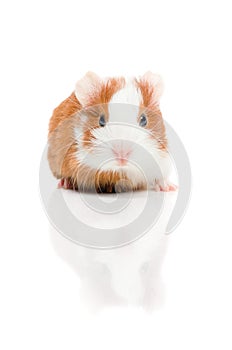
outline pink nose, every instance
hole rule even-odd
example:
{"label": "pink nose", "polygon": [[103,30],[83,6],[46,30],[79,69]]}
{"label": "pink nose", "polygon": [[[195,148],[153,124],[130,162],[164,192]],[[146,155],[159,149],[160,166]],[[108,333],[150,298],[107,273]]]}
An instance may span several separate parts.
{"label": "pink nose", "polygon": [[122,166],[122,165],[126,165],[128,161],[129,156],[131,153],[130,149],[129,151],[127,150],[128,151],[122,150],[117,150],[113,149],[113,152],[118,163],[118,164]]}

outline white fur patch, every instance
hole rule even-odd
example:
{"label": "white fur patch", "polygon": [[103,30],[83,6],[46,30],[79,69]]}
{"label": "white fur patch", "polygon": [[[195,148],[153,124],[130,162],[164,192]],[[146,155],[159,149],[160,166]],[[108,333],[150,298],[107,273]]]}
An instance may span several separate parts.
{"label": "white fur patch", "polygon": [[116,92],[111,99],[109,103],[109,120],[112,122],[122,122],[134,124],[136,123],[139,111],[139,107],[142,101],[142,96],[140,91],[135,85],[132,79],[126,82],[125,87]]}
{"label": "white fur patch", "polygon": [[142,96],[140,91],[134,84],[132,79],[130,79],[126,81],[126,85],[124,87],[114,94],[110,101],[110,103],[114,103],[131,104],[137,106],[139,106],[142,100]]}
{"label": "white fur patch", "polygon": [[[151,183],[156,178],[166,177],[167,173],[166,164],[167,160],[162,151],[159,150],[158,145],[155,139],[150,137],[149,131],[136,126],[109,123],[106,127],[102,128],[92,129],[92,135],[93,135],[91,151],[82,144],[80,142],[77,153],[77,157],[79,161],[93,169],[104,171],[110,170],[117,172],[122,172],[127,175],[134,185],[141,183]],[[127,164],[123,166],[119,165],[115,157],[114,150],[119,149],[126,152],[130,151]],[[162,172],[165,168],[165,174]]]}
{"label": "white fur patch", "polygon": [[[91,141],[91,146],[86,147],[81,140],[80,130],[75,130],[75,135],[78,142],[78,150],[76,155],[78,160],[92,169],[103,171],[112,171],[125,174],[135,186],[142,183],[149,183],[153,182],[155,178],[167,178],[169,171],[169,160],[168,154],[160,150],[157,142],[146,129],[142,128],[138,125],[139,108],[142,101],[141,91],[136,86],[133,80],[127,80],[124,88],[115,93],[111,99],[108,106],[109,112],[109,123],[104,127],[100,128],[96,128],[91,131],[93,137]],[[115,149],[123,153],[128,154],[128,162],[123,166],[119,164],[115,156]],[[95,76],[88,74],[85,78],[84,84],[81,82],[84,86],[89,88],[94,85],[97,79]],[[152,80],[155,84],[155,76],[148,73],[143,78],[147,80]],[[81,122],[85,122],[85,115],[80,117]],[[156,93],[156,98],[160,97],[158,87]],[[157,86],[159,86],[159,78],[158,80]]]}
{"label": "white fur patch", "polygon": [[80,118],[80,122],[83,123],[87,123],[88,119],[88,117],[83,113],[81,113],[79,114]]}
{"label": "white fur patch", "polygon": [[92,72],[87,72],[85,76],[76,83],[75,94],[75,95],[78,100],[82,105],[83,106],[85,106],[88,101],[90,95],[97,89],[100,84],[102,80],[102,79]]}

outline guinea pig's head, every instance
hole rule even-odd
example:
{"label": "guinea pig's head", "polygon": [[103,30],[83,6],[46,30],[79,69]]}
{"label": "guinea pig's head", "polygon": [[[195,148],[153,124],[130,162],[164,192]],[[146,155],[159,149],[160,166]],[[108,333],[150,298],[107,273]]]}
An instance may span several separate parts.
{"label": "guinea pig's head", "polygon": [[147,168],[147,173],[151,174],[152,163],[150,159],[154,159],[158,164],[164,158],[167,151],[167,143],[164,124],[160,109],[160,98],[163,88],[161,78],[151,72],[147,72],[143,76],[126,80],[123,77],[102,79],[93,73],[88,73],[76,84],[75,95],[82,107],[78,114],[77,118],[78,122],[75,128],[75,136],[78,147],[76,155],[78,162],[82,165],[101,172],[103,171],[122,172],[137,182],[142,172],[138,168]]}

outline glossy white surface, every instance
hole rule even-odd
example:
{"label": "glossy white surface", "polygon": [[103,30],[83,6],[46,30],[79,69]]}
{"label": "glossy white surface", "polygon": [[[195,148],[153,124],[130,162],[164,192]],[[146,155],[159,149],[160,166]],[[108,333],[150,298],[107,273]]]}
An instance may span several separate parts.
{"label": "glossy white surface", "polygon": [[[0,86],[1,98],[1,198],[0,269],[0,348],[4,350],[50,350],[99,349],[194,350],[216,349],[231,350],[232,298],[231,268],[232,264],[231,192],[231,118],[232,114],[231,93],[232,70],[230,1],[185,1],[133,2],[117,1],[111,10],[109,3],[103,0],[79,2],[68,0],[64,2],[42,1],[38,2],[22,0],[2,2],[0,14],[1,44]],[[161,105],[164,117],[174,128],[182,140],[189,154],[193,176],[192,199],[184,221],[168,239],[168,247],[160,273],[156,276],[153,243],[135,250],[132,245],[120,254],[116,250],[112,256],[77,247],[52,230],[48,223],[39,198],[38,183],[39,161],[46,142],[48,120],[54,107],[72,91],[76,82],[89,68],[101,75],[120,74],[142,74],[149,69],[162,74],[166,86]],[[153,291],[157,282],[160,287],[157,294],[166,296],[156,304]]]}

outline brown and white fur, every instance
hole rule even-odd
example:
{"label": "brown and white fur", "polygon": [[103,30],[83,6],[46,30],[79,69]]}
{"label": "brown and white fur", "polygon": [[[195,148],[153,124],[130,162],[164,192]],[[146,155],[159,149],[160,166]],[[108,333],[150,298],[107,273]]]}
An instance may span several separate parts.
{"label": "brown and white fur", "polygon": [[[160,77],[150,72],[138,78],[126,79],[122,77],[110,78],[101,78],[89,71],[76,85],[75,91],[55,109],[49,123],[48,150],[48,160],[54,176],[60,179],[59,187],[78,189],[84,191],[115,192],[144,189],[150,187],[157,191],[167,191],[176,190],[175,186],[169,183],[170,163],[165,128],[159,103],[162,92],[162,83]],[[161,170],[162,176],[156,172],[155,168],[149,167],[144,176],[135,164],[139,163],[140,168],[148,165],[142,163],[143,155],[142,150],[150,155]],[[99,119],[103,115],[105,120],[105,126],[99,126]],[[146,125],[140,126],[141,115],[145,115]]]}

